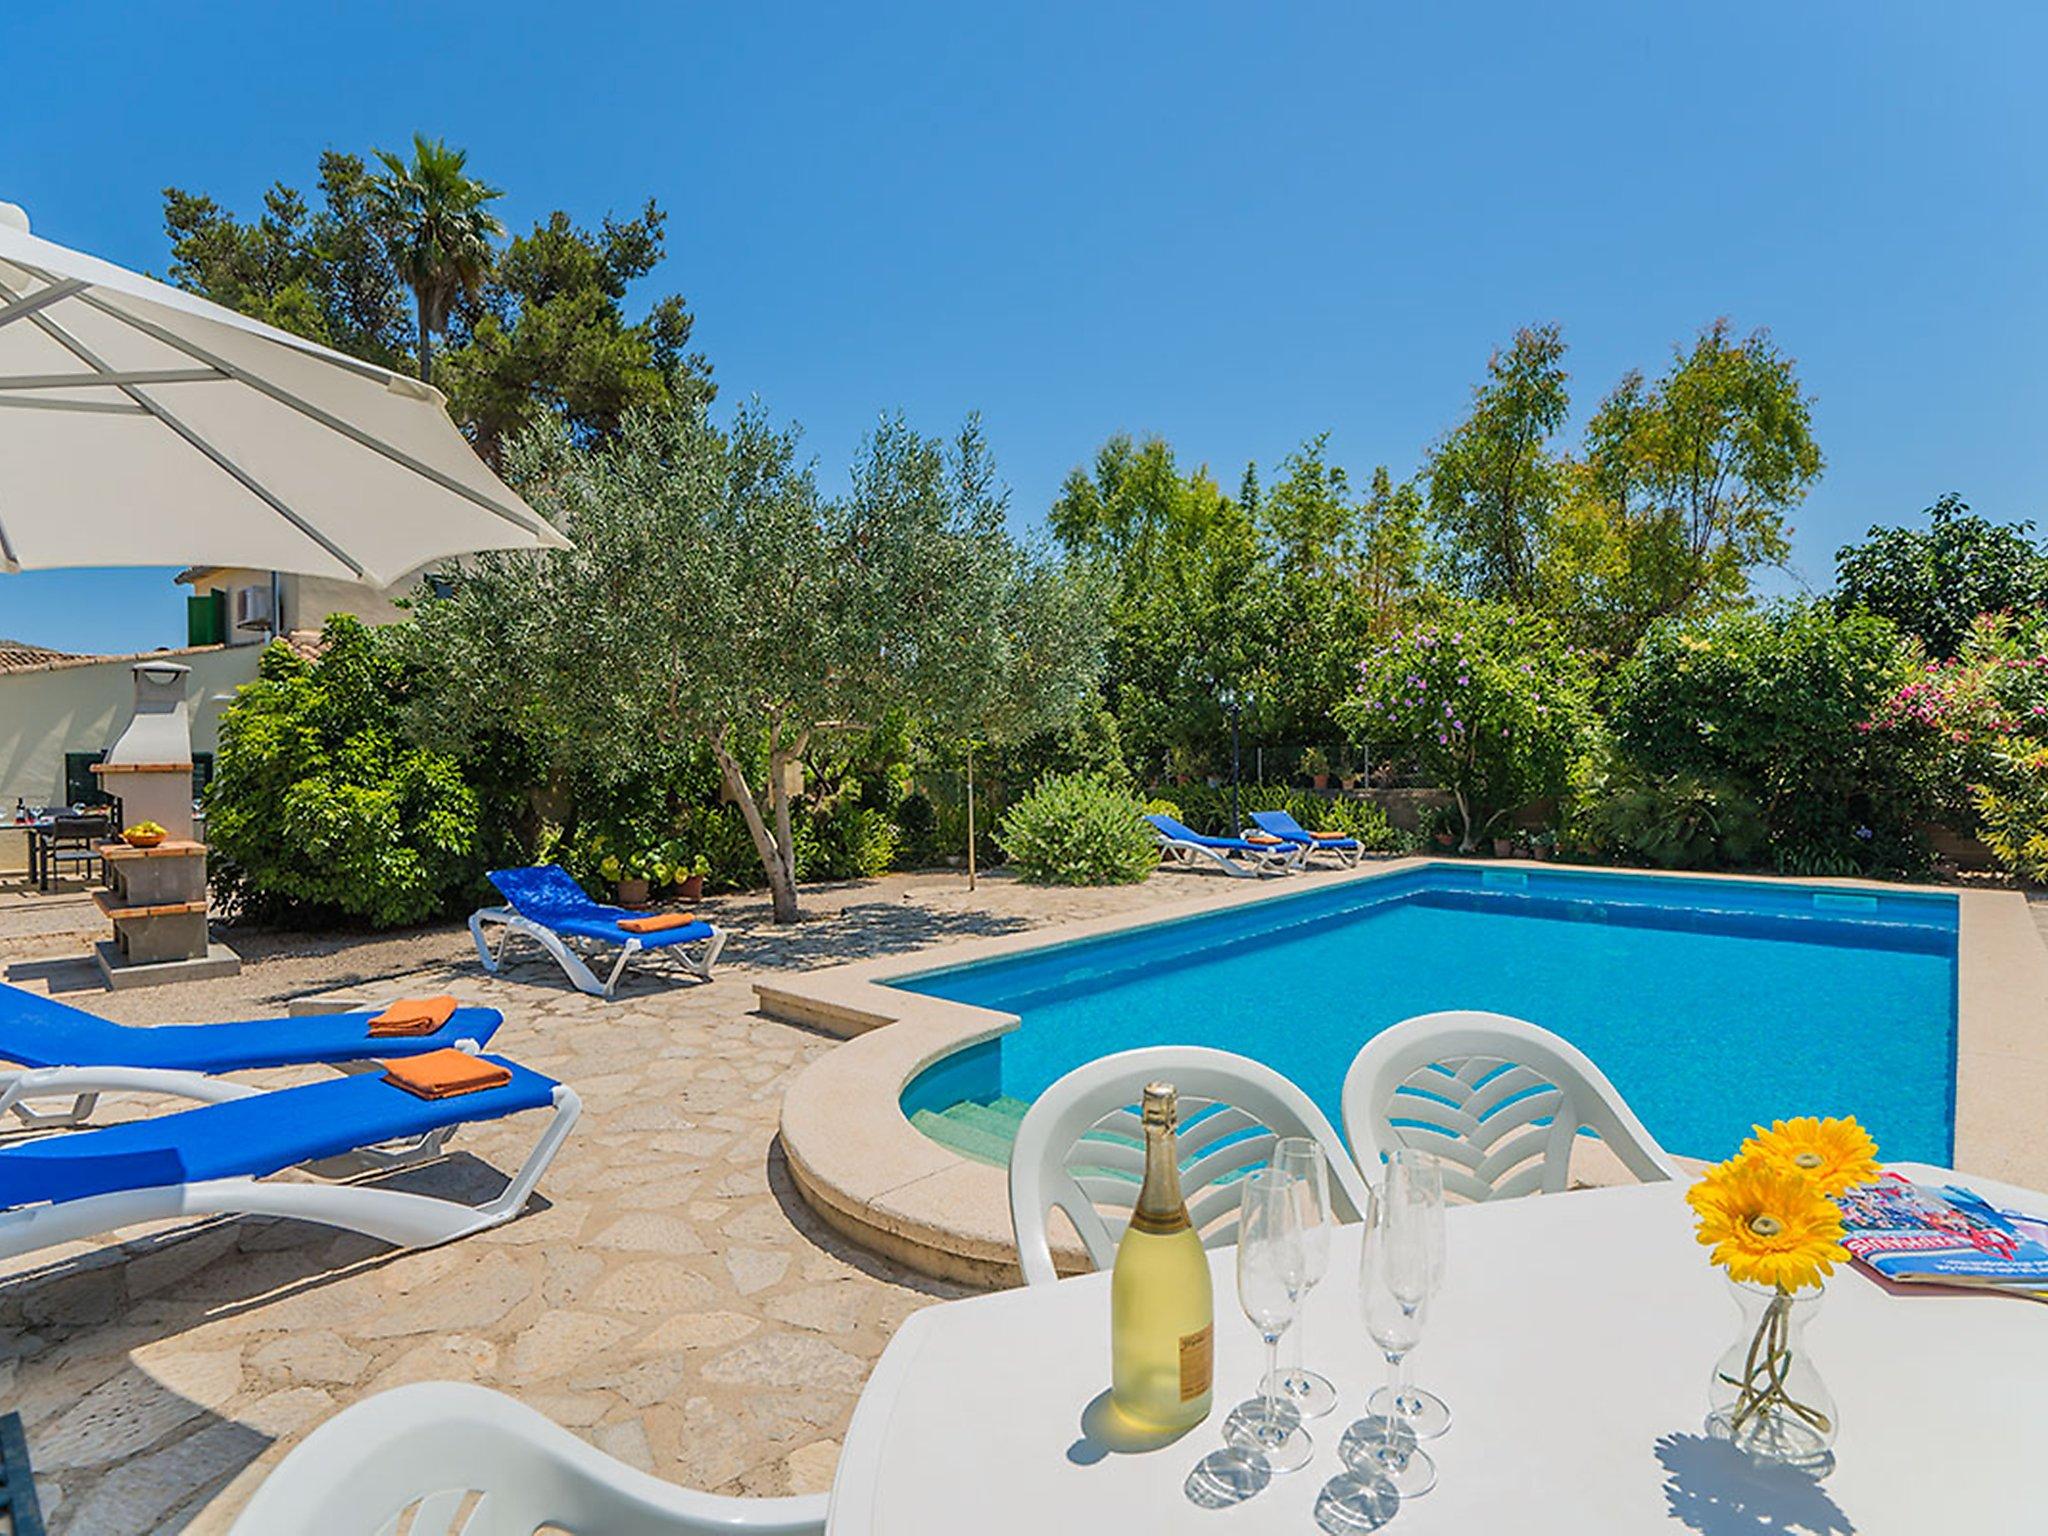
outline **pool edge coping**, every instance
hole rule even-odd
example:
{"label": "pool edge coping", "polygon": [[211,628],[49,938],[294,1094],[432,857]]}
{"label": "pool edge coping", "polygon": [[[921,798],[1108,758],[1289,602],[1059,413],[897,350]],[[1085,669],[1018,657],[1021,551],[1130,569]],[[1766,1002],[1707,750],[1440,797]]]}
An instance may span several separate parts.
{"label": "pool edge coping", "polygon": [[[1016,1029],[1018,1016],[884,985],[890,980],[1195,917],[1317,889],[1394,876],[1435,865],[1469,867],[1469,861],[1407,856],[1338,870],[1249,882],[1173,872],[1206,887],[1156,907],[950,943],[754,982],[759,1008],[769,1016],[843,1037],[794,1079],[781,1105],[780,1136],[792,1177],[812,1210],[843,1235],[931,1276],[982,1285],[1018,1283],[1005,1171],[947,1150],[917,1130],[901,1111],[900,1096],[911,1080],[942,1057]],[[2048,1186],[2048,1147],[2028,1145],[2048,1097],[2048,953],[2022,894],[1840,878],[1799,878],[1784,884],[1956,898],[1958,923],[1954,1157],[1956,1168],[2028,1187]],[[1501,859],[1485,867],[1771,883],[1775,877],[1620,869]],[[1055,1246],[1062,1269],[1087,1267],[1077,1243]]]}

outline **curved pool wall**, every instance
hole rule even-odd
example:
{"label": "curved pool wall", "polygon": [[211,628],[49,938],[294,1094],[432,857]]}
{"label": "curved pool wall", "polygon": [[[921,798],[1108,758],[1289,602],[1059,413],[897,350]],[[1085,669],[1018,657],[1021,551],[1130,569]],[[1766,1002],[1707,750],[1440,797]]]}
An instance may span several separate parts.
{"label": "curved pool wall", "polygon": [[915,1076],[900,1093],[904,1116],[1004,1098],[1028,1101],[1073,1066],[1116,1050],[1161,1043],[1207,1044],[1253,1056],[1296,1080],[1339,1125],[1342,1075],[1364,1040],[1403,1018],[1444,1008],[1482,1008],[1528,1018],[1574,1041],[1598,1063],[1669,1151],[1707,1159],[1729,1155],[1755,1122],[1795,1114],[1857,1114],[1890,1158],[1952,1164],[1955,1116],[1958,900],[1942,893],[1459,864],[1428,865],[977,962],[885,978],[885,986],[1019,1016],[1019,1028],[946,1055]]}

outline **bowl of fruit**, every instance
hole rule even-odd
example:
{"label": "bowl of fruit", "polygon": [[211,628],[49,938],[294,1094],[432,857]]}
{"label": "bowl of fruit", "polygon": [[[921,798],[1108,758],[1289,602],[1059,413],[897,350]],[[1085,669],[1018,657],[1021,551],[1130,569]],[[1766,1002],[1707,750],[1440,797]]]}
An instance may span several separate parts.
{"label": "bowl of fruit", "polygon": [[132,847],[143,849],[153,848],[164,842],[169,836],[167,829],[152,821],[143,821],[123,829],[122,838]]}

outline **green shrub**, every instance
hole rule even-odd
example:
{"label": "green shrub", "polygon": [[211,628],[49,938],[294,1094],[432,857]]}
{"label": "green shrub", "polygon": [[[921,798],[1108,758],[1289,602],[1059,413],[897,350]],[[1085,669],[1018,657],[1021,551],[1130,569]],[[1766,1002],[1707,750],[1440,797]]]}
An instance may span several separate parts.
{"label": "green shrub", "polygon": [[1792,873],[1874,873],[1913,868],[1924,861],[1913,828],[1930,806],[1919,746],[1869,724],[1910,673],[1916,653],[1889,621],[1861,611],[1839,616],[1822,604],[1792,603],[1762,612],[1738,611],[1698,625],[1659,623],[1614,681],[1612,722],[1615,750],[1626,772],[1657,781],[1680,776],[1729,787],[1755,803],[1776,866]]}
{"label": "green shrub", "polygon": [[1742,867],[1756,862],[1768,845],[1768,835],[1753,800],[1727,780],[1708,780],[1682,773],[1662,778],[1626,775],[1610,780],[1590,810],[1595,833],[1618,851],[1666,868]]}
{"label": "green shrub", "polygon": [[408,744],[398,729],[407,673],[376,629],[338,614],[327,621],[320,658],[309,663],[280,643],[265,650],[256,680],[242,688],[222,716],[215,772],[206,795],[209,840],[216,852],[214,883],[225,905],[239,913],[270,920],[356,919],[380,927],[419,922],[461,905],[481,872],[478,798],[454,758]]}
{"label": "green shrub", "polygon": [[872,878],[887,872],[895,859],[902,836],[896,823],[884,811],[863,805],[850,796],[843,796],[810,819],[809,838],[798,838],[798,874],[801,879],[838,880]]}
{"label": "green shrub", "polygon": [[1024,879],[1036,884],[1089,885],[1136,883],[1145,879],[1157,862],[1156,839],[1136,797],[1088,774],[1046,777],[1008,810],[1001,823],[999,840]]}

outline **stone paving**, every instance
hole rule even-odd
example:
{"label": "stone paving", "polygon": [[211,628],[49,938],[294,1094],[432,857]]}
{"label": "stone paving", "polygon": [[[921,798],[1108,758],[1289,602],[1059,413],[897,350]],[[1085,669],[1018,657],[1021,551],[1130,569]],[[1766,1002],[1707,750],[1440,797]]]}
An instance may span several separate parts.
{"label": "stone paving", "polygon": [[[313,1225],[264,1219],[142,1228],[121,1247],[83,1245],[0,1268],[17,1276],[0,1289],[0,1403],[23,1413],[51,1530],[118,1536],[128,1532],[223,1529],[267,1468],[336,1409],[396,1384],[423,1379],[473,1380],[508,1391],[630,1464],[702,1489],[765,1495],[827,1488],[849,1414],[872,1363],[905,1315],[962,1289],[918,1276],[848,1245],[815,1220],[793,1191],[774,1139],[786,1079],[834,1041],[755,1014],[750,982],[764,969],[803,967],[1142,907],[1227,883],[1213,877],[1167,873],[1140,887],[1046,893],[996,878],[970,897],[961,878],[931,873],[806,893],[807,922],[778,932],[758,901],[705,904],[735,934],[714,983],[638,979],[610,1004],[575,993],[544,960],[485,976],[459,927],[387,938],[235,935],[247,965],[241,977],[123,994],[88,989],[74,948],[6,966],[7,975],[128,1022],[264,1016],[291,996],[334,987],[456,992],[507,1014],[492,1048],[575,1086],[586,1108],[524,1218],[440,1249],[409,1253]],[[447,1161],[391,1177],[400,1186],[487,1197],[520,1162],[542,1117],[530,1115],[460,1133]],[[19,930],[0,939],[10,958],[27,942]],[[257,1074],[279,1084],[318,1072]]]}

